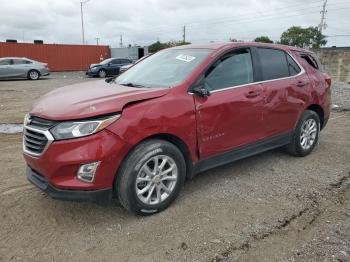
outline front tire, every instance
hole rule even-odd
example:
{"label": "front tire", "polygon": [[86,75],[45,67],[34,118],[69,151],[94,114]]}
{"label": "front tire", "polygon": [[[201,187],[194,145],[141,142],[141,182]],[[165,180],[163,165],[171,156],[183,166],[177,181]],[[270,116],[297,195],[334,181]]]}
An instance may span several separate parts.
{"label": "front tire", "polygon": [[180,150],[174,145],[166,141],[158,139],[151,139],[143,142],[136,146],[123,163],[117,175],[115,188],[117,189],[118,197],[121,204],[129,211],[141,215],[150,215],[161,211],[168,207],[176,198],[184,184],[186,172],[186,166],[184,158]]}
{"label": "front tire", "polygon": [[38,80],[40,77],[40,73],[36,70],[30,70],[27,75],[27,78],[31,80]]}
{"label": "front tire", "polygon": [[318,115],[316,112],[309,110],[305,110],[302,115],[293,134],[291,142],[287,147],[287,151],[294,156],[303,157],[311,153],[317,144],[318,142],[320,130],[320,120]]}
{"label": "front tire", "polygon": [[105,78],[107,74],[106,75],[106,71],[102,69],[102,71],[101,69],[98,73],[98,76],[101,78]]}

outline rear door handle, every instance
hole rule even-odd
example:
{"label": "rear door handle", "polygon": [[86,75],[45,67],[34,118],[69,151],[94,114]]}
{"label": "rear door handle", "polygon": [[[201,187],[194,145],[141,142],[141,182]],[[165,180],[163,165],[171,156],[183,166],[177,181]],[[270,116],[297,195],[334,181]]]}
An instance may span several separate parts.
{"label": "rear door handle", "polygon": [[296,85],[299,87],[302,87],[306,85],[306,83],[302,81],[298,81]]}
{"label": "rear door handle", "polygon": [[260,95],[262,93],[259,91],[249,91],[246,95],[247,98],[254,98]]}

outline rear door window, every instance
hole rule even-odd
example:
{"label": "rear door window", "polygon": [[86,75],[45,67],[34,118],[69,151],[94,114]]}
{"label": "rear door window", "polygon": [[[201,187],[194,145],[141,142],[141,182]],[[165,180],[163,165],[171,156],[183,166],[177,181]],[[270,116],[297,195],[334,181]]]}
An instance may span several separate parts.
{"label": "rear door window", "polygon": [[284,51],[275,49],[267,48],[257,48],[260,60],[261,66],[262,77],[264,81],[288,77],[290,76],[288,62],[287,64],[287,59],[286,55]]}
{"label": "rear door window", "polygon": [[15,65],[19,65],[26,64],[26,60],[20,59],[13,59],[13,64]]}
{"label": "rear door window", "polygon": [[115,59],[115,61],[114,59],[112,63],[115,64],[119,64],[117,65],[122,64],[122,59]]}
{"label": "rear door window", "polygon": [[230,87],[239,86],[239,85],[248,84],[253,82],[253,68],[251,54],[249,49],[240,49],[233,52],[229,54],[224,56],[213,64],[206,73],[205,78],[205,82],[207,90],[218,90]]}
{"label": "rear door window", "polygon": [[123,64],[127,64],[131,63],[131,61],[127,59],[121,59],[122,63]]}

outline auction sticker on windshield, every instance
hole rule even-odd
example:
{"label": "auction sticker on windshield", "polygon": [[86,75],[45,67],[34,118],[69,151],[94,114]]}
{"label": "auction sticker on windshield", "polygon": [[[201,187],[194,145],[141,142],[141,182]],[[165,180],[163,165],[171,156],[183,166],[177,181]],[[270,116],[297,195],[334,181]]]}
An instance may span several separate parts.
{"label": "auction sticker on windshield", "polygon": [[181,54],[177,56],[176,59],[186,62],[190,62],[194,60],[196,57],[188,55]]}

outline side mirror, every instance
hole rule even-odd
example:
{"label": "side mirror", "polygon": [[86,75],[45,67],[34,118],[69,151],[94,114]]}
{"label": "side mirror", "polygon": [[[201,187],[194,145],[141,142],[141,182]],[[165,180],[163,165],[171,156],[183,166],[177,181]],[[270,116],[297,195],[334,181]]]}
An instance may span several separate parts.
{"label": "side mirror", "polygon": [[203,87],[205,86],[197,86],[195,87],[194,87],[192,91],[193,91],[193,93],[197,95],[202,97],[206,97],[211,95],[210,91],[205,88]]}
{"label": "side mirror", "polygon": [[114,80],[118,77],[116,76],[114,77],[106,78],[105,81],[106,83],[110,83],[114,81],[116,81]]}

